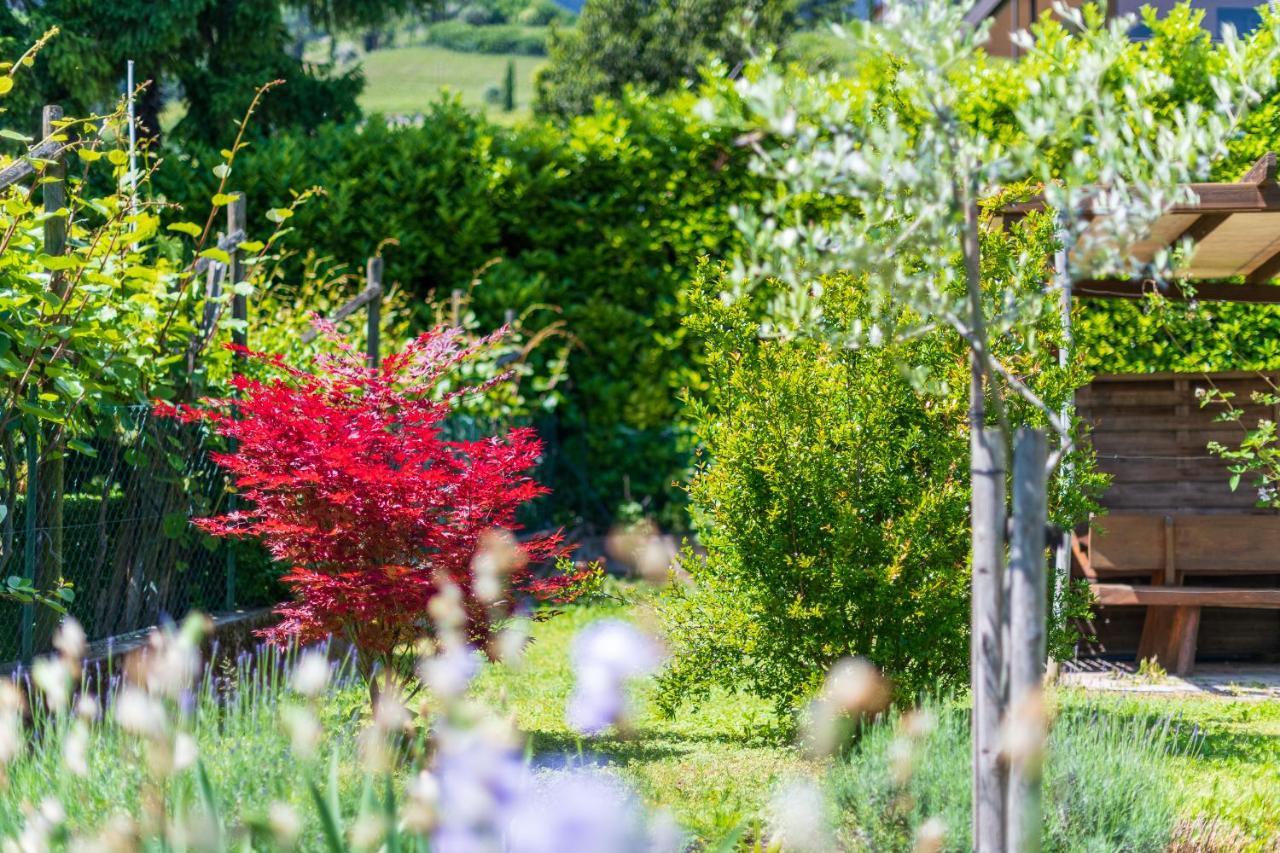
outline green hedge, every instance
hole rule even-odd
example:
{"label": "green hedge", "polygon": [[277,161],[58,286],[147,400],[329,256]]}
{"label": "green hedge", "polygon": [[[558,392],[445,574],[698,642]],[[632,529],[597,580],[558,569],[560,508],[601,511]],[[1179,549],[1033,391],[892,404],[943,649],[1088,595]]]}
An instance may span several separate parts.
{"label": "green hedge", "polygon": [[548,26],[524,26],[517,24],[499,24],[479,26],[455,20],[431,25],[425,35],[424,43],[463,52],[490,54],[514,54],[530,56],[545,56],[547,51]]}
{"label": "green hedge", "polygon": [[[477,271],[490,262],[473,296],[483,323],[500,324],[506,311],[546,302],[556,306],[576,345],[570,359],[566,404],[556,413],[555,445],[561,470],[554,476],[562,522],[577,517],[606,522],[628,497],[679,525],[682,494],[673,482],[684,477],[688,452],[681,439],[679,390],[699,384],[696,349],[681,326],[681,294],[702,255],[725,256],[735,245],[728,207],[754,193],[744,150],[734,146],[729,131],[707,127],[693,115],[693,95],[659,99],[637,96],[561,127],[537,124],[511,129],[494,126],[452,101],[441,101],[427,112],[421,126],[389,129],[377,118],[360,125],[324,126],[309,135],[283,135],[254,143],[234,166],[232,187],[246,191],[252,228],[266,230],[265,211],[288,202],[292,193],[318,183],[328,194],[300,208],[286,244],[357,265],[388,237],[399,242],[385,249],[386,275],[420,300],[422,325],[431,322],[425,300],[469,286]],[[160,173],[168,197],[198,205],[213,192],[217,154],[187,152],[182,165]]]}

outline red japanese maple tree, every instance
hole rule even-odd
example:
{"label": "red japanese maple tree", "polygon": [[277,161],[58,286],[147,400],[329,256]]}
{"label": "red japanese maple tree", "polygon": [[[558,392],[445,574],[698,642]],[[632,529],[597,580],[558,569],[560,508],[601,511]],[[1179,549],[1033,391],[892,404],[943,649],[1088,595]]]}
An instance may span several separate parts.
{"label": "red japanese maple tree", "polygon": [[[281,356],[239,349],[243,355],[267,364],[269,380],[236,376],[232,382],[239,398],[206,400],[200,407],[157,405],[159,413],[189,421],[205,421],[234,443],[232,452],[215,455],[249,508],[195,522],[216,536],[259,536],[274,559],[290,567],[283,579],[295,599],[276,608],[283,620],[266,634],[275,639],[317,640],[333,633],[354,643],[367,676],[377,661],[388,665],[395,650],[429,633],[428,603],[448,581],[462,591],[469,639],[483,646],[493,630],[493,604],[476,598],[471,576],[473,558],[483,536],[496,528],[515,532],[518,506],[549,491],[528,476],[542,449],[536,434],[525,427],[473,441],[447,441],[441,426],[458,396],[482,393],[507,377],[441,394],[433,392],[451,371],[502,333],[464,346],[458,329],[438,329],[420,337],[373,369],[366,366],[363,355],[340,343],[339,354],[319,357],[310,372],[287,365]],[[548,598],[566,594],[580,578],[572,573],[537,577],[532,568],[565,553],[559,533],[528,538],[516,545],[522,556],[509,579],[512,588]]]}

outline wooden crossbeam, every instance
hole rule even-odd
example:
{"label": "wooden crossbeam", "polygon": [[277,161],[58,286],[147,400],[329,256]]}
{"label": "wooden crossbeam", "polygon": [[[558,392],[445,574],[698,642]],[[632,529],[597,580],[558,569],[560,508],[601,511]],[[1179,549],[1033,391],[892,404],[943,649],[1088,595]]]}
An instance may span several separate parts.
{"label": "wooden crossbeam", "polygon": [[1144,586],[1127,584],[1104,583],[1090,585],[1100,605],[1109,606],[1172,606],[1176,607],[1197,606],[1241,608],[1280,609],[1280,589],[1249,588]]}
{"label": "wooden crossbeam", "polygon": [[31,160],[53,160],[59,157],[66,147],[66,143],[54,140],[47,140],[34,147],[25,155],[0,171],[0,189],[3,189],[35,173],[37,169]]}
{"label": "wooden crossbeam", "polygon": [[[1170,214],[1209,213],[1221,214],[1280,211],[1280,184],[1276,180],[1277,171],[1276,154],[1268,153],[1257,160],[1241,180],[1234,183],[1213,182],[1185,184],[1196,196],[1198,202],[1173,206],[1165,212]],[[1044,208],[1044,195],[1038,195],[1027,201],[1009,205],[1000,210],[1003,215],[1021,216]],[[1084,213],[1087,217],[1092,211],[1091,205],[1087,204]]]}
{"label": "wooden crossbeam", "polygon": [[1177,282],[1157,283],[1149,280],[1089,279],[1074,283],[1072,294],[1075,298],[1092,299],[1139,299],[1151,294],[1158,293],[1169,299],[1180,301],[1196,300],[1210,302],[1231,302],[1261,304],[1280,304],[1280,285],[1258,284],[1234,284],[1215,282],[1196,282],[1192,288]]}
{"label": "wooden crossbeam", "polygon": [[[340,308],[329,318],[330,322],[338,323],[373,300],[381,296],[382,288],[380,283],[372,283]],[[316,338],[318,333],[314,325],[304,332],[301,339],[303,343],[308,343]]]}

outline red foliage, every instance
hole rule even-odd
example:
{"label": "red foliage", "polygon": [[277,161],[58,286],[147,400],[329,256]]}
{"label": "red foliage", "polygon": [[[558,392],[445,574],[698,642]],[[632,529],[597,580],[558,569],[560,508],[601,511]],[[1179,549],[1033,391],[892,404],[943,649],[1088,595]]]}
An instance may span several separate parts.
{"label": "red foliage", "polygon": [[[473,441],[445,441],[440,428],[458,395],[481,393],[507,377],[433,398],[432,391],[451,369],[501,334],[463,347],[457,329],[428,332],[371,370],[361,356],[344,346],[340,355],[319,358],[312,373],[288,366],[281,357],[240,349],[242,355],[265,362],[276,376],[267,382],[237,375],[232,382],[240,398],[209,400],[200,409],[156,403],[159,413],[189,421],[205,421],[234,443],[234,451],[214,458],[227,471],[250,509],[195,521],[214,536],[260,536],[274,559],[291,567],[283,579],[296,598],[276,609],[284,619],[266,634],[275,639],[317,640],[331,633],[347,637],[365,653],[380,657],[428,632],[427,606],[445,576],[463,591],[470,638],[481,645],[489,639],[491,610],[473,596],[471,565],[480,538],[495,527],[515,532],[518,506],[549,491],[528,476],[542,449],[535,432],[524,428]],[[509,579],[513,587],[546,598],[560,598],[573,586],[577,576],[534,577],[531,567],[565,553],[559,533],[527,539],[519,545],[527,560]]]}

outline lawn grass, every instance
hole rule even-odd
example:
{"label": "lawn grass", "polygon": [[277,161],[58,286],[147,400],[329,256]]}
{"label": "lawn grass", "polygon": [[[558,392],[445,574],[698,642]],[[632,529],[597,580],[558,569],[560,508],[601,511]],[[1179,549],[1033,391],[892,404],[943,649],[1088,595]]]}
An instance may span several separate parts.
{"label": "lawn grass", "polygon": [[1063,700],[1076,703],[1089,701],[1117,717],[1150,720],[1171,717],[1178,723],[1177,732],[1184,741],[1194,740],[1194,749],[1170,756],[1166,763],[1182,820],[1214,825],[1219,836],[1234,835],[1239,850],[1274,850],[1280,843],[1280,700],[1243,701],[1220,697],[1156,697],[1113,695],[1087,695],[1075,689],[1063,692]]}
{"label": "lawn grass", "polygon": [[[367,114],[402,115],[424,112],[430,103],[438,99],[443,87],[460,94],[464,104],[486,110],[490,118],[501,121],[512,120],[528,115],[533,95],[533,73],[546,60],[540,57],[465,53],[432,46],[411,46],[385,49],[363,55],[360,61],[366,78],[366,86],[359,99],[360,108]],[[515,63],[516,87],[516,111],[504,114],[501,108],[486,103],[485,92],[491,87],[501,87],[509,60]]]}

